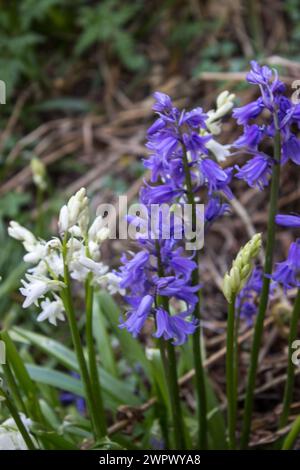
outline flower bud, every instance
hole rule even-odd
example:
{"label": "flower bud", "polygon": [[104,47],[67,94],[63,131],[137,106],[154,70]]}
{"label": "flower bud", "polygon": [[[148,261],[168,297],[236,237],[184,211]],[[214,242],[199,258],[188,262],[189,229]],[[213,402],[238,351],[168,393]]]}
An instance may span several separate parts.
{"label": "flower bud", "polygon": [[260,250],[262,241],[261,238],[261,234],[255,234],[249,242],[245,246],[241,248],[236,258],[233,262],[231,270],[225,274],[223,282],[223,293],[229,303],[230,303],[235,295],[238,294],[245,284],[248,278],[252,271],[253,265],[253,261],[257,256]]}
{"label": "flower bud", "polygon": [[47,186],[46,179],[46,169],[44,163],[39,159],[35,157],[31,159],[31,169],[33,177],[33,180],[35,184],[39,189],[43,191],[45,190]]}
{"label": "flower bud", "polygon": [[67,204],[62,207],[60,211],[59,220],[58,224],[60,233],[64,233],[68,230],[75,225],[79,225],[83,233],[86,232],[88,224],[89,219],[88,210],[88,199],[86,196],[86,192],[85,188],[81,188],[77,193],[70,198]]}
{"label": "flower bud", "polygon": [[36,238],[35,237],[29,230],[22,226],[17,222],[15,221],[11,221],[9,226],[8,229],[8,235],[17,240],[22,241],[24,246],[27,251],[32,251],[37,242]]}
{"label": "flower bud", "polygon": [[225,90],[219,94],[216,101],[217,107],[217,108],[221,108],[224,105],[230,103],[232,108],[233,104],[233,101],[235,97],[235,94],[230,94],[228,90]]}
{"label": "flower bud", "polygon": [[58,224],[59,230],[60,233],[64,233],[68,230],[69,226],[68,208],[67,207],[65,204],[61,209],[60,211]]}

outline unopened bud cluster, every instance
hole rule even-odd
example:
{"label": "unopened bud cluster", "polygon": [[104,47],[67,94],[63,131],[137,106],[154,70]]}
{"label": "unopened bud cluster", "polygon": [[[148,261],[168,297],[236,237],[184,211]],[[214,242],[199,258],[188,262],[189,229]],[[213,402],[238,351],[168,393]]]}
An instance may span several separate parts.
{"label": "unopened bud cluster", "polygon": [[225,274],[223,282],[223,291],[224,295],[229,303],[232,302],[233,297],[239,293],[244,286],[248,278],[252,271],[253,267],[253,262],[257,256],[261,248],[262,239],[261,238],[261,234],[255,234],[249,242],[245,246],[241,248],[236,258],[233,262],[231,270]]}

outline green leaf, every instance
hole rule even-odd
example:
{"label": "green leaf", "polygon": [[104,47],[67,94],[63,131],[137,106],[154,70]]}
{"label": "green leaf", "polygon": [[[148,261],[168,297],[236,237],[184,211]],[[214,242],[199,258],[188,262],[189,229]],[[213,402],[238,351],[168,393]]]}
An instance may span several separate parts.
{"label": "green leaf", "polygon": [[92,450],[124,450],[124,448],[122,447],[117,443],[113,441],[112,441],[107,437],[100,441],[97,441],[91,449]]}
{"label": "green leaf", "polygon": [[138,363],[142,365],[145,370],[150,381],[151,375],[151,371],[149,363],[146,357],[143,349],[137,340],[133,338],[125,329],[120,329],[119,326],[121,314],[119,308],[110,295],[106,292],[102,291],[99,296],[100,307],[107,319],[111,327],[118,339],[120,343],[121,349],[124,356],[133,367]]}
{"label": "green leaf", "polygon": [[61,364],[72,371],[77,371],[78,373],[79,369],[76,358],[75,353],[60,343],[47,337],[43,335],[26,330],[20,327],[15,327],[11,330],[15,334],[14,339],[18,341],[24,342],[24,340],[34,345],[46,353],[50,355],[56,359]]}
{"label": "green leaf", "polygon": [[211,441],[211,448],[215,450],[222,450],[227,449],[226,432],[224,417],[222,412],[220,409],[219,404],[212,386],[209,379],[206,373],[206,384],[207,398],[208,420],[208,428],[209,434]]}
{"label": "green leaf", "polygon": [[0,338],[5,342],[6,350],[7,362],[10,364],[23,391],[25,393],[31,398],[35,397],[36,392],[36,388],[29,375],[19,354],[15,346],[8,333],[5,331],[0,333]]}
{"label": "green leaf", "polygon": [[[36,333],[30,332],[19,327],[16,327],[12,330],[19,335],[19,341],[23,338],[43,351],[53,357],[59,362],[71,371],[80,372],[76,358],[75,353],[58,342]],[[101,383],[104,394],[104,399],[108,400],[113,401],[115,406],[125,403],[132,406],[138,405],[140,401],[134,394],[129,384],[114,377],[103,368],[99,368]]]}
{"label": "green leaf", "polygon": [[34,434],[38,437],[49,444],[53,446],[55,450],[74,450],[78,449],[75,444],[65,438],[59,434],[53,431],[47,432],[38,431]]}
{"label": "green leaf", "polygon": [[159,389],[159,396],[161,396],[167,409],[171,412],[170,407],[170,403],[167,383],[164,369],[159,350],[157,349],[151,349],[151,357],[150,361],[153,376],[153,380]]}
{"label": "green leaf", "polygon": [[100,360],[103,365],[104,369],[111,373],[113,376],[118,377],[118,372],[117,367],[112,346],[111,338],[107,330],[107,322],[100,308],[97,298],[94,298],[93,309],[93,332],[100,355]]}
{"label": "green leaf", "polygon": [[55,387],[61,390],[67,391],[76,395],[84,396],[84,389],[81,381],[67,374],[51,369],[47,367],[30,364],[26,364],[26,368],[32,380],[48,385]]}

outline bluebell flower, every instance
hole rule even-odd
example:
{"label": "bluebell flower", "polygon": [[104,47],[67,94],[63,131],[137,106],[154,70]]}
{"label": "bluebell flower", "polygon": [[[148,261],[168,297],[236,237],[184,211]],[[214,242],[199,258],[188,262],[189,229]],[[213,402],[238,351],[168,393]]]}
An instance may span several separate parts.
{"label": "bluebell flower", "polygon": [[[191,286],[191,275],[197,266],[192,257],[185,256],[183,248],[179,245],[179,241],[172,237],[172,226],[171,230],[171,237],[167,239],[162,238],[163,225],[160,219],[154,227],[155,233],[149,233],[153,228],[149,216],[148,233],[146,237],[135,240],[140,248],[138,253],[129,257],[123,255],[121,259],[123,264],[117,273],[120,280],[120,287],[125,288],[126,292],[124,299],[129,306],[125,320],[121,320],[120,328],[125,328],[135,337],[140,333],[146,321],[151,317],[157,327],[156,335],[162,336],[166,339],[172,339],[174,344],[181,344],[186,341],[187,337],[194,332],[197,325],[196,321],[191,315],[198,300],[197,294],[200,286]],[[167,298],[177,311],[170,314],[162,309],[157,303],[158,298]],[[153,239],[154,234],[159,238]]]}
{"label": "bluebell flower", "polygon": [[205,207],[205,214],[204,212],[205,221],[206,225],[209,225],[217,219],[226,213],[230,213],[230,208],[229,204],[221,202],[219,197],[211,197],[208,203]]}
{"label": "bluebell flower", "polygon": [[236,301],[236,307],[237,311],[240,316],[246,322],[248,326],[252,326],[254,317],[256,316],[258,308],[257,304],[257,300],[261,293],[263,282],[263,272],[262,267],[256,266],[253,271],[251,275],[247,281],[245,285],[238,295]]}
{"label": "bluebell flower", "polygon": [[300,287],[300,239],[297,239],[295,243],[294,241],[290,246],[287,258],[285,261],[276,264],[274,274],[273,272],[272,278],[274,281],[282,285],[285,291],[291,288],[296,287]]}
{"label": "bluebell flower", "polygon": [[250,187],[257,188],[261,190],[268,185],[270,177],[272,173],[273,160],[268,155],[262,154],[258,154],[251,159],[241,168],[237,166],[236,167],[238,170],[235,176],[239,179],[242,179],[246,181]]}
{"label": "bluebell flower", "polygon": [[251,125],[247,125],[245,126],[243,135],[238,138],[234,143],[235,147],[242,147],[247,146],[250,148],[256,149],[262,138],[264,134],[264,130],[262,126],[259,126],[255,124]]}
{"label": "bluebell flower", "polygon": [[195,319],[190,322],[186,322],[184,317],[185,316],[181,314],[172,316],[162,308],[158,307],[156,311],[156,318],[157,328],[156,333],[153,335],[158,338],[162,337],[166,340],[173,339],[173,345],[180,345],[184,344],[187,340],[189,335],[194,333],[197,327],[197,323]]}
{"label": "bluebell flower", "polygon": [[167,94],[160,92],[154,92],[154,97],[156,101],[153,107],[154,110],[160,113],[167,113],[172,111],[173,107],[172,102],[170,98]]}
{"label": "bluebell flower", "polygon": [[237,124],[248,125],[249,120],[253,119],[259,116],[261,112],[262,112],[264,108],[264,104],[262,98],[258,98],[257,100],[241,107],[233,109],[233,117],[237,120]]}
{"label": "bluebell flower", "polygon": [[202,128],[206,129],[205,119],[206,121],[207,116],[203,111],[202,107],[198,107],[188,112],[184,113],[180,120],[180,125],[186,124],[191,127],[197,129]]}
{"label": "bluebell flower", "polygon": [[300,228],[300,216],[298,215],[286,215],[278,214],[275,219],[277,224],[282,226],[296,228]]}
{"label": "bluebell flower", "polygon": [[158,92],[153,95],[156,101],[153,108],[158,114],[158,118],[150,127],[147,134],[148,140],[146,146],[150,152],[149,157],[144,160],[144,166],[151,171],[151,183],[159,183],[154,186],[150,185],[141,190],[141,201],[147,204],[158,203],[171,203],[181,198],[186,199],[185,189],[185,180],[184,157],[188,158],[190,171],[192,175],[192,181],[194,192],[201,187],[207,187],[209,195],[215,192],[222,192],[231,198],[231,193],[228,186],[231,179],[231,174],[230,170],[225,171],[210,157],[207,145],[211,138],[206,126],[207,116],[200,107],[187,111],[180,111],[173,104],[169,96]]}
{"label": "bluebell flower", "polygon": [[[75,404],[77,411],[82,415],[84,415],[86,411],[86,403],[84,397],[75,394],[70,392],[63,391],[60,395],[60,402],[65,406]],[[75,372],[71,372],[71,376],[77,379],[81,378],[80,377],[79,374]]]}
{"label": "bluebell flower", "polygon": [[141,283],[145,280],[145,269],[148,263],[150,254],[145,251],[141,251],[128,260],[125,255],[122,256],[121,261],[124,265],[122,269],[122,280],[120,284],[121,287],[124,288]]}
{"label": "bluebell flower", "polygon": [[184,193],[184,189],[179,187],[180,188],[174,187],[173,182],[169,182],[163,185],[151,186],[147,184],[143,186],[140,192],[140,196],[141,202],[146,205],[155,204],[161,204],[171,202],[175,199],[179,197]]}
{"label": "bluebell flower", "polygon": [[198,298],[196,294],[199,290],[199,286],[193,286],[189,285],[189,279],[187,282],[187,276],[180,278],[177,276],[168,276],[170,277],[157,278],[155,283],[156,287],[156,290],[159,295],[171,298],[171,297],[175,297],[179,300],[185,301],[187,305],[196,305]]}
{"label": "bluebell flower", "polygon": [[193,161],[196,161],[199,156],[199,152],[205,155],[209,152],[208,151],[205,145],[211,138],[211,135],[201,136],[195,132],[191,132],[190,134],[183,134],[182,139],[183,137],[183,142],[185,146],[186,150],[190,152]]}
{"label": "bluebell flower", "polygon": [[[238,168],[237,178],[243,179],[252,187],[256,187],[260,189],[268,185],[270,180],[269,176],[272,172],[272,168],[273,154],[267,157],[262,155],[259,146],[266,140],[273,140],[276,132],[279,131],[281,135],[281,159],[280,163],[283,165],[289,160],[300,166],[300,141],[294,131],[296,127],[300,128],[300,107],[292,102],[285,94],[285,85],[279,80],[277,72],[266,66],[260,66],[257,62],[251,61],[251,70],[246,77],[247,81],[252,84],[258,85],[260,92],[260,97],[247,105],[234,109],[233,114],[239,124],[243,125],[244,129],[243,134],[234,142],[233,146],[250,155],[250,161],[241,169]],[[262,115],[263,125],[259,125],[253,121],[265,110],[269,111]],[[258,173],[257,179],[254,173]]]}
{"label": "bluebell flower", "polygon": [[289,138],[288,138],[283,142],[282,149],[282,154],[283,162],[285,162],[289,159],[295,163],[295,164],[300,165],[300,140],[293,134],[291,134]]}
{"label": "bluebell flower", "polygon": [[231,191],[229,187],[229,184],[231,180],[232,174],[232,169],[223,170],[217,163],[212,160],[208,158],[203,158],[199,164],[201,169],[201,172],[208,187],[208,194],[211,195],[217,192],[223,192],[231,198]]}
{"label": "bluebell flower", "polygon": [[148,294],[143,297],[139,298],[127,298],[127,302],[130,303],[132,308],[127,312],[127,317],[125,321],[121,321],[120,328],[126,328],[128,332],[132,334],[135,338],[139,334],[143,326],[151,311],[154,300],[154,297]]}
{"label": "bluebell flower", "polygon": [[251,71],[247,73],[246,78],[246,79],[249,83],[261,85],[268,85],[269,82],[272,78],[273,73],[271,69],[269,67],[265,66],[261,66],[255,61],[251,61]]}

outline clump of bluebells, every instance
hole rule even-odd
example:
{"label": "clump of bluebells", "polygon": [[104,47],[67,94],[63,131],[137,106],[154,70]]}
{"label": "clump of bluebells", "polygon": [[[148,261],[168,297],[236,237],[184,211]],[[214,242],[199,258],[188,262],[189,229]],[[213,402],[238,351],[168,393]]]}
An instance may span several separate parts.
{"label": "clump of bluebells", "polygon": [[[130,306],[129,310],[126,315],[126,320],[121,323],[121,328],[125,328],[135,337],[139,334],[147,319],[151,317],[156,329],[154,336],[158,338],[162,337],[166,340],[171,339],[174,345],[182,345],[187,339],[188,335],[193,334],[198,322],[191,315],[197,302],[197,292],[200,286],[191,286],[191,275],[197,264],[185,255],[183,249],[173,237],[171,228],[171,236],[167,239],[163,238],[162,222],[158,223],[154,233],[150,233],[152,224],[149,216],[148,233],[136,240],[140,250],[135,254],[123,255],[121,259],[123,265],[118,274],[120,278],[120,288],[127,290],[125,299]],[[173,300],[175,312],[179,307],[180,313],[172,314],[158,302],[158,298],[163,298],[172,305]],[[181,309],[183,303],[185,308]]]}
{"label": "clump of bluebells", "polygon": [[[298,242],[292,244],[287,260],[277,265],[275,271],[272,276],[275,239],[275,218],[277,211],[280,186],[280,169],[289,161],[300,165],[300,141],[297,134],[300,126],[300,106],[286,96],[286,86],[279,80],[277,72],[266,66],[261,66],[253,61],[251,65],[251,69],[246,78],[248,82],[259,87],[260,95],[256,100],[244,106],[233,110],[233,115],[239,124],[243,126],[243,134],[232,145],[237,149],[236,154],[247,153],[250,157],[246,164],[240,168],[236,166],[236,177],[246,181],[248,186],[262,190],[271,183],[267,231],[266,255],[260,296],[255,325],[250,364],[247,382],[243,425],[241,439],[241,448],[247,447],[250,436],[255,384],[264,319],[267,309],[271,291],[271,280],[281,284],[286,289],[297,285],[299,266],[297,259],[299,254]],[[284,425],[288,416],[292,385],[292,371],[288,375],[287,385],[288,390],[285,394],[284,403],[284,419],[280,420],[280,426]],[[298,222],[296,218],[278,216],[278,220],[285,225],[290,226]],[[256,309],[246,303],[246,313],[252,315]],[[263,149],[269,147],[273,150],[267,154]],[[232,433],[232,443],[235,447],[235,433]]]}
{"label": "clump of bluebells", "polygon": [[218,134],[220,130],[220,119],[231,109],[233,97],[226,92],[220,95],[217,109],[205,114],[200,106],[190,111],[181,111],[174,106],[169,96],[158,92],[154,94],[156,102],[153,108],[159,116],[147,132],[148,140],[147,147],[150,152],[150,156],[144,162],[145,167],[151,171],[151,184],[147,184],[141,191],[141,201],[146,204],[162,203],[186,200],[186,165],[191,172],[193,192],[197,193],[201,187],[206,187],[210,198],[216,193],[223,193],[230,198],[232,194],[229,186],[232,176],[232,168],[222,169],[218,162],[224,160],[229,154],[228,146],[222,145],[216,141],[213,133]]}
{"label": "clump of bluebells", "polygon": [[[140,201],[146,205],[172,203],[180,204],[188,201],[186,183],[186,165],[191,173],[193,189],[195,195],[203,187],[207,189],[208,199],[205,211],[205,222],[207,228],[217,219],[229,211],[229,205],[221,200],[220,193],[226,194],[229,199],[232,195],[229,185],[232,177],[232,168],[223,170],[217,160],[223,161],[229,154],[228,146],[223,146],[216,141],[213,134],[219,134],[221,125],[220,120],[232,107],[233,96],[226,92],[222,93],[217,101],[217,109],[205,114],[200,107],[187,111],[181,111],[173,105],[170,96],[158,92],[154,94],[155,102],[153,109],[159,116],[149,129],[147,147],[151,154],[144,162],[145,167],[150,170],[150,184],[146,183],[140,193]],[[125,288],[133,285],[132,280],[138,264],[143,263],[140,267],[136,281],[132,288],[135,292],[125,298],[133,304],[128,319],[121,325],[136,336],[150,313],[154,314],[158,329],[156,335],[161,336],[163,330],[165,339],[179,337],[180,344],[187,340],[187,335],[195,332],[195,322],[189,324],[183,319],[188,313],[192,313],[198,298],[194,293],[190,298],[183,298],[187,289],[192,292],[199,290],[199,286],[190,286],[192,273],[197,267],[196,262],[182,256],[182,251],[174,239],[162,240],[162,229],[160,226],[159,243],[140,241],[143,245],[143,250],[129,260],[124,256],[122,260],[124,265],[120,272],[122,280],[120,285]],[[188,306],[187,311],[177,316],[170,316],[160,307],[153,308],[155,295],[163,295],[187,301]],[[171,265],[163,266],[165,275],[163,280],[157,276],[157,267],[151,266],[159,248],[162,253],[162,264],[168,259],[170,264],[176,254],[176,260],[181,252],[181,257],[170,272]],[[181,325],[182,332],[180,336],[176,324]]]}
{"label": "clump of bluebells", "polygon": [[[286,260],[276,264],[272,279],[277,283],[283,287],[285,294],[288,290],[293,289],[297,292],[295,297],[293,309],[291,313],[289,334],[288,343],[288,356],[287,379],[285,385],[282,410],[278,426],[283,427],[287,424],[291,407],[295,378],[295,367],[292,358],[294,341],[297,339],[297,334],[300,317],[300,238],[297,238],[296,241],[291,243]],[[290,228],[300,228],[300,217],[297,215],[288,215],[278,214],[276,217],[276,221],[279,225]]]}
{"label": "clump of bluebells", "polygon": [[235,176],[240,179],[245,180],[250,187],[254,187],[261,190],[269,184],[273,166],[279,164],[275,160],[273,155],[263,152],[262,146],[272,145],[277,131],[279,131],[281,152],[280,164],[284,166],[289,160],[298,165],[300,164],[300,141],[293,130],[300,128],[300,105],[292,102],[290,98],[286,96],[286,88],[283,82],[279,80],[277,72],[266,66],[261,66],[255,61],[251,62],[252,69],[246,76],[247,83],[258,85],[261,94],[256,100],[238,108],[233,109],[233,116],[243,128],[243,134],[232,145],[242,153],[246,153],[251,157],[247,163],[240,168],[236,166],[237,172]]}

